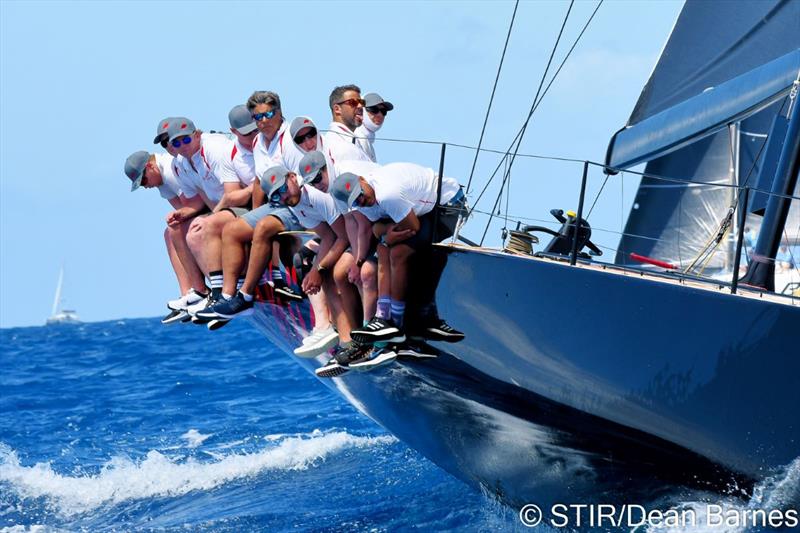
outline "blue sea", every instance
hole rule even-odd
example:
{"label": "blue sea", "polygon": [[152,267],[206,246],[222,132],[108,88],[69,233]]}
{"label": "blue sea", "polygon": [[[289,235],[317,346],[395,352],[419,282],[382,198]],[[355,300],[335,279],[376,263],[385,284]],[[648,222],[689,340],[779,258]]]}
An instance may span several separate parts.
{"label": "blue sea", "polygon": [[[299,531],[530,531],[522,526],[516,513],[455,479],[365,417],[294,362],[271,346],[247,321],[235,321],[215,333],[193,325],[162,326],[157,319],[135,319],[67,326],[0,329],[0,533],[82,531],[197,531],[220,532]],[[737,511],[763,507],[800,506],[800,458],[779,475],[763,479],[749,501],[714,496],[711,501]],[[677,499],[669,505],[702,513],[703,502]],[[710,533],[760,531],[749,527],[701,527]],[[695,531],[699,528],[651,527],[647,531]],[[540,526],[537,531],[558,531]]]}
{"label": "blue sea", "polygon": [[505,531],[517,528],[516,514],[451,477],[358,412],[285,355],[279,353],[245,321],[235,321],[215,333],[193,325],[162,326],[157,319],[135,319],[67,326],[0,329],[0,531],[273,531],[342,530],[353,531],[438,530]]}

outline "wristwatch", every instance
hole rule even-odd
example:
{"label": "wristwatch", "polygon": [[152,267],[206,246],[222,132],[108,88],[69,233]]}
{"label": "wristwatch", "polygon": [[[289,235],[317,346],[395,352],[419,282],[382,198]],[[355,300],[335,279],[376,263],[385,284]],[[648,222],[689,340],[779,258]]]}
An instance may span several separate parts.
{"label": "wristwatch", "polygon": [[317,270],[320,274],[321,273],[325,271],[329,269],[328,268],[324,266],[320,265],[318,265]]}

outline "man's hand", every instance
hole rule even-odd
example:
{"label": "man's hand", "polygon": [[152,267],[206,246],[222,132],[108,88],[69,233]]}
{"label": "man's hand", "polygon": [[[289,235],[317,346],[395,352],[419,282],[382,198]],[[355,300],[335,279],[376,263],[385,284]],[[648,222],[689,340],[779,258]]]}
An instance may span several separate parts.
{"label": "man's hand", "polygon": [[306,274],[303,280],[302,285],[302,290],[307,294],[313,295],[319,293],[322,282],[322,277],[319,271],[315,268]]}
{"label": "man's hand", "polygon": [[404,241],[410,238],[416,234],[416,230],[410,229],[398,230],[396,225],[394,226],[385,234],[384,241],[388,246],[392,246],[396,244]]}
{"label": "man's hand", "polygon": [[353,262],[348,272],[348,280],[352,283],[357,285],[361,285],[361,269],[356,262]]}
{"label": "man's hand", "polygon": [[166,218],[166,221],[169,226],[174,226],[178,225],[182,223],[193,215],[195,211],[191,208],[187,207],[183,207],[168,214]]}

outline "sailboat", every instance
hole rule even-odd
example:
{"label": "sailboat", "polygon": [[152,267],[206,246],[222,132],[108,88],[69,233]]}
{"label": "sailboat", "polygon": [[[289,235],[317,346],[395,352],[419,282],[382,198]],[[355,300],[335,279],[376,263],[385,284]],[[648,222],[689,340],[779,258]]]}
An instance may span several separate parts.
{"label": "sailboat", "polygon": [[[552,212],[562,225],[542,250],[517,251],[453,242],[434,244],[434,262],[417,265],[419,276],[430,276],[434,264],[442,270],[436,294],[440,314],[467,336],[457,344],[429,341],[423,346],[428,358],[400,357],[394,363],[368,372],[353,372],[321,381],[369,417],[454,476],[517,509],[530,502],[652,502],[668,485],[744,495],[762,478],[800,458],[800,298],[774,291],[774,259],[791,211],[796,212],[800,135],[800,1],[756,2],[687,2],[626,126],[612,136],[605,162],[598,163],[610,176],[644,162],[648,165],[614,263],[602,263],[592,250],[582,188],[577,213]],[[328,353],[312,359],[295,358],[292,351],[312,329],[313,319],[307,302],[286,304],[267,295],[258,303],[250,321],[272,343],[311,372],[328,361]],[[758,227],[758,239],[748,259],[742,262],[742,235],[747,227]],[[515,236],[535,245],[534,228],[520,227]],[[715,249],[731,247],[731,253],[716,256],[705,242]],[[715,276],[694,267],[702,262]]]}
{"label": "sailboat", "polygon": [[77,324],[81,322],[75,310],[61,309],[62,299],[62,294],[64,275],[64,269],[62,265],[59,273],[59,277],[52,308],[51,315],[46,321],[46,325],[67,324]]}

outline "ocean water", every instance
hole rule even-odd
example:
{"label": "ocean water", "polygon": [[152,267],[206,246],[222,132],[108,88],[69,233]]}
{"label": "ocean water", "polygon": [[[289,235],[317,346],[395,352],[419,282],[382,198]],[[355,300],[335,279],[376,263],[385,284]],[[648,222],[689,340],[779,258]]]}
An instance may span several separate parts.
{"label": "ocean water", "polygon": [[[245,321],[235,321],[215,333],[191,325],[164,327],[155,319],[137,319],[70,326],[0,329],[0,533],[82,531],[207,531],[211,532],[318,531],[533,531],[522,526],[517,513],[459,482],[369,420],[266,341]],[[692,511],[698,518],[698,525],[638,527],[627,531],[733,533],[776,530],[743,525],[708,527],[704,514],[710,502],[739,515],[759,508],[800,508],[800,458],[762,480],[750,497],[666,495],[661,507]],[[564,531],[541,525],[535,531]]]}
{"label": "ocean water", "polygon": [[330,391],[288,357],[277,352],[246,321],[235,322],[216,332],[189,325],[164,327],[155,319],[137,319],[70,326],[0,329],[0,531],[286,531],[329,530],[366,531],[413,530],[505,531],[519,528],[515,513],[465,486],[390,435]]}

